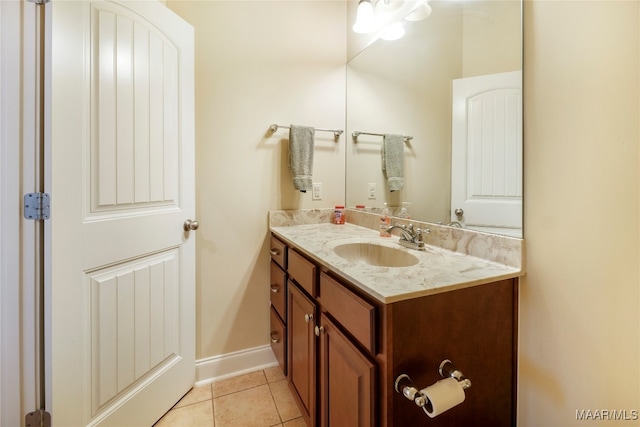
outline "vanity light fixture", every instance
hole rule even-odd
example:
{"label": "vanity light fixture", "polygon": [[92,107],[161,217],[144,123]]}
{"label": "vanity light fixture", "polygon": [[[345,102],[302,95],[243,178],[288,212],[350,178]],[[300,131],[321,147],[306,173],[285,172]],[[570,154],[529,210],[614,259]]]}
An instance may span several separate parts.
{"label": "vanity light fixture", "polygon": [[428,3],[428,0],[360,0],[356,12],[356,20],[353,26],[353,31],[360,34],[377,33],[377,36],[385,40],[396,40],[404,36],[405,32],[404,25],[407,21],[417,21],[425,19],[431,14],[431,8]]}
{"label": "vanity light fixture", "polygon": [[370,0],[360,0],[357,9],[356,20],[353,26],[353,31],[360,34],[365,34],[371,32],[375,30],[376,24],[374,10],[373,6]]}

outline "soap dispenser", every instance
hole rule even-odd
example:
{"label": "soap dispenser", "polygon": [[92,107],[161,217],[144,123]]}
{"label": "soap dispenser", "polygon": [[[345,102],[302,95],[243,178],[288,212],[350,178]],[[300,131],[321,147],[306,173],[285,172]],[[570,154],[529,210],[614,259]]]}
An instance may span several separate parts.
{"label": "soap dispenser", "polygon": [[402,202],[402,207],[398,216],[401,218],[406,219],[410,219],[410,214],[409,216],[408,208],[410,204],[409,202]]}
{"label": "soap dispenser", "polygon": [[387,203],[384,203],[384,205],[380,218],[380,222],[379,226],[380,230],[380,236],[383,237],[389,237],[392,235],[386,230],[389,228],[391,220],[390,216],[390,212],[388,208]]}

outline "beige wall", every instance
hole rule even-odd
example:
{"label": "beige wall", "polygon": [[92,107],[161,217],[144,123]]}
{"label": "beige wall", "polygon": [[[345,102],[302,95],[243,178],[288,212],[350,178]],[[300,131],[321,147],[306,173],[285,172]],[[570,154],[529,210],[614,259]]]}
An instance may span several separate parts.
{"label": "beige wall", "polygon": [[[505,37],[504,34],[515,35],[521,33],[522,12],[521,3],[516,0],[501,0],[497,1],[487,1],[480,7],[477,3],[471,2],[464,6],[463,40],[462,44],[463,50],[463,70],[462,77],[469,77],[506,71],[515,71],[521,69],[522,39],[515,36]],[[491,17],[492,26],[487,25],[487,19],[484,14]]]}
{"label": "beige wall", "polygon": [[346,18],[345,3],[333,1],[167,1],[167,5],[195,27],[196,59],[196,133],[197,215],[202,227],[198,230],[197,287],[197,358],[204,358],[268,344],[269,324],[268,297],[269,269],[267,212],[272,209],[286,209],[333,206],[344,201],[344,135],[337,145],[331,133],[317,133],[315,142],[314,181],[323,183],[324,200],[312,202],[310,193],[302,194],[293,189],[287,162],[288,130],[279,130],[273,137],[267,128],[273,123],[284,125],[295,124],[344,129],[344,79]]}
{"label": "beige wall", "polygon": [[521,286],[520,325],[519,427],[550,427],[588,425],[638,426],[640,421],[576,421],[576,409],[640,410],[639,225],[639,31],[639,1],[527,1],[525,8],[525,121],[525,171],[524,228],[527,250],[527,275]]}

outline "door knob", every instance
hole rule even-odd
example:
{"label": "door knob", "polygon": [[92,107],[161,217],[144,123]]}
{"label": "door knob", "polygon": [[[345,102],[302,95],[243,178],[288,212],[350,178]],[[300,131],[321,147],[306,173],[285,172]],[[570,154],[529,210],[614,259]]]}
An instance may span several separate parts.
{"label": "door knob", "polygon": [[464,213],[463,209],[457,208],[454,212],[457,217],[459,218],[463,216],[464,214]]}
{"label": "door knob", "polygon": [[189,219],[188,219],[184,221],[183,227],[184,231],[194,231],[198,229],[199,228],[199,224],[197,221]]}

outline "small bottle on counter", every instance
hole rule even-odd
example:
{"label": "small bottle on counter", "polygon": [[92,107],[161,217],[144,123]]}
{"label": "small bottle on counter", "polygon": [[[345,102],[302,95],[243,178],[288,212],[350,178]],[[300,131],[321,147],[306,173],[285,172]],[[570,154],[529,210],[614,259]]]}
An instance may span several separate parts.
{"label": "small bottle on counter", "polygon": [[345,222],[345,215],[344,206],[342,205],[336,205],[334,211],[334,216],[333,220],[334,224],[344,224]]}
{"label": "small bottle on counter", "polygon": [[386,230],[389,228],[391,220],[390,215],[390,213],[386,203],[384,203],[384,205],[380,218],[380,222],[379,226],[380,230],[380,236],[383,237],[389,237],[392,235]]}
{"label": "small bottle on counter", "polygon": [[398,216],[401,218],[408,219],[410,219],[410,214],[409,216],[408,208],[410,204],[409,202],[402,202],[402,207]]}

